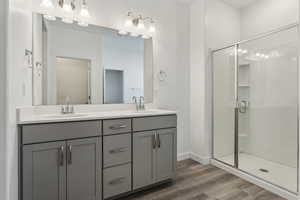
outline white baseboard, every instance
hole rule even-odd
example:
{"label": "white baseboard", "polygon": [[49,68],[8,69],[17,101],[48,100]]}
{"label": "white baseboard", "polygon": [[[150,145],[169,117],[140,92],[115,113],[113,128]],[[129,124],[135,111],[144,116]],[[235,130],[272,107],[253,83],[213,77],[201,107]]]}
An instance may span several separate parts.
{"label": "white baseboard", "polygon": [[208,157],[202,157],[192,152],[190,154],[190,158],[195,161],[200,163],[201,164],[205,165],[210,164],[210,158]]}
{"label": "white baseboard", "polygon": [[188,152],[184,153],[182,153],[177,155],[177,161],[182,161],[183,160],[190,159],[190,153]]}
{"label": "white baseboard", "polygon": [[204,165],[209,164],[210,164],[210,158],[208,157],[202,157],[192,152],[185,152],[187,153],[182,153],[177,155],[177,161],[183,161],[181,160],[191,159],[199,163]]}

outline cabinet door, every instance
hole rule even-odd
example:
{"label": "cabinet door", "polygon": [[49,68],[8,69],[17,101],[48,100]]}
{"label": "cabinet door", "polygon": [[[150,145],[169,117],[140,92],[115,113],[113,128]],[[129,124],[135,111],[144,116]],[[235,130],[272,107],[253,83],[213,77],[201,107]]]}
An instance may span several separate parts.
{"label": "cabinet door", "polygon": [[175,174],[176,156],[176,129],[164,129],[162,130],[158,130],[157,133],[157,139],[156,166],[156,172],[155,181],[157,182],[172,178],[174,178]]}
{"label": "cabinet door", "polygon": [[100,191],[101,185],[101,150],[100,152],[101,146],[100,138],[91,138],[85,139],[73,140],[67,141],[67,200],[99,200],[101,197]]}
{"label": "cabinet door", "polygon": [[154,181],[154,167],[155,144],[155,132],[151,131],[146,131],[148,132],[143,132],[133,133],[133,189],[137,189],[148,185],[153,183]]}
{"label": "cabinet door", "polygon": [[66,195],[65,193],[66,165],[65,161],[66,155],[66,147],[65,142],[50,142],[52,143],[37,144],[31,145],[27,145],[23,147],[23,164],[22,168],[23,180],[23,200],[65,200]]}

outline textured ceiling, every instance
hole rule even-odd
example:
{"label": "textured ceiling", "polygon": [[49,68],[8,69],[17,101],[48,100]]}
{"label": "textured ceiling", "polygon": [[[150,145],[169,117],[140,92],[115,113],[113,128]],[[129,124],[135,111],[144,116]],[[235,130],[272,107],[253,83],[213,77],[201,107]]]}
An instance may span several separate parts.
{"label": "textured ceiling", "polygon": [[247,6],[256,1],[258,0],[223,0],[223,1],[232,6],[238,8],[242,8]]}

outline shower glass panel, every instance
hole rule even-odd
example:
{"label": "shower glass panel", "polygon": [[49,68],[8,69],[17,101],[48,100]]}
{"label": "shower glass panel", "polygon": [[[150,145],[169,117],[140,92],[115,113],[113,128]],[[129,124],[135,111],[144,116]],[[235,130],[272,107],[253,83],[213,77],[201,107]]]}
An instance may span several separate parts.
{"label": "shower glass panel", "polygon": [[235,162],[234,163],[235,137],[235,111],[234,113],[235,105],[235,87],[236,83],[235,78],[235,46],[227,48],[215,52],[213,55],[213,92],[214,100],[213,119],[214,127],[213,125],[214,133],[213,146],[214,158],[229,165],[234,166]]}
{"label": "shower glass panel", "polygon": [[[298,43],[298,27],[294,27],[262,38],[239,44],[238,49],[238,103],[239,107],[238,122],[238,142],[239,146],[238,155],[238,167],[243,171],[283,188],[293,192],[297,192],[297,181],[298,175],[297,171],[298,149]],[[226,91],[229,96],[233,93]],[[225,149],[216,148],[225,152]],[[221,92],[218,87],[216,92]],[[229,118],[225,120],[233,120]],[[223,92],[220,93],[224,96]]]}

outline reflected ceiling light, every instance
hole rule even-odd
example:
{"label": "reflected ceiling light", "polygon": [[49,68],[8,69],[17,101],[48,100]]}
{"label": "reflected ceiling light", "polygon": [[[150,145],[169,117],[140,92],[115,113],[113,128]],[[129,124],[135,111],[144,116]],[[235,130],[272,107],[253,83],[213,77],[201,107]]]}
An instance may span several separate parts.
{"label": "reflected ceiling light", "polygon": [[149,39],[152,38],[148,35],[142,35],[142,38],[145,39]]}
{"label": "reflected ceiling light", "polygon": [[134,37],[138,37],[140,35],[136,33],[131,32],[133,33],[130,33],[130,36]]}
{"label": "reflected ceiling light", "polygon": [[118,33],[120,35],[127,35],[128,33],[128,32],[123,30],[119,30]]}

